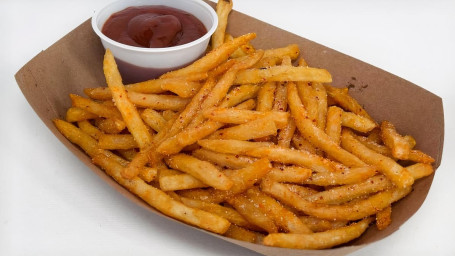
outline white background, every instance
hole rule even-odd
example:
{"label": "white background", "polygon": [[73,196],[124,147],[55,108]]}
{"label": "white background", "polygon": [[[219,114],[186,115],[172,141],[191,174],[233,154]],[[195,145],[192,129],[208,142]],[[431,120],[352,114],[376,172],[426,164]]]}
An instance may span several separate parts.
{"label": "white background", "polygon": [[[13,77],[16,72],[33,57],[91,16],[95,11],[110,0],[55,1],[0,0],[0,6],[0,180],[0,255],[247,255],[257,255],[246,250],[155,216],[136,206],[105,184],[66,149],[43,124],[22,95]],[[237,10],[367,62],[404,78],[442,97],[445,111],[445,141],[443,158],[428,196],[420,210],[394,234],[353,254],[358,255],[455,255],[455,137],[455,90],[455,1],[291,1],[236,0],[234,4]]]}

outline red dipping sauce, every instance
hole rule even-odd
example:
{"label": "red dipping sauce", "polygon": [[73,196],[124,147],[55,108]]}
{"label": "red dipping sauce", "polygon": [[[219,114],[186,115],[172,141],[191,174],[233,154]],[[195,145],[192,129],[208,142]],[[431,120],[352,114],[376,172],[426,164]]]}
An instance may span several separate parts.
{"label": "red dipping sauce", "polygon": [[143,6],[129,7],[110,16],[103,26],[102,33],[113,40],[127,45],[139,47],[152,48],[161,48],[182,45],[198,39],[207,33],[207,30],[200,20],[191,14],[175,8],[159,5]]}

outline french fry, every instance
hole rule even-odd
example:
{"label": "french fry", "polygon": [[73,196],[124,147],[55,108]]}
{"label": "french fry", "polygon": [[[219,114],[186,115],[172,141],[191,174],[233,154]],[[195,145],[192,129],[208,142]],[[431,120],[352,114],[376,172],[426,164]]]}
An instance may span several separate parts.
{"label": "french fry", "polygon": [[257,160],[257,159],[250,157],[243,156],[231,154],[226,154],[200,148],[192,151],[192,155],[202,160],[209,161],[221,167],[236,169],[240,169],[245,167]]}
{"label": "french fry", "polygon": [[370,131],[376,127],[376,123],[365,117],[356,114],[351,112],[345,112],[343,111],[341,116],[342,126],[348,127],[354,130],[364,133],[366,133]]}
{"label": "french fry", "polygon": [[66,113],[66,121],[71,122],[75,122],[82,121],[90,119],[94,119],[98,117],[98,115],[94,114],[83,109],[78,107],[69,107]]}
{"label": "french fry", "polygon": [[408,159],[411,149],[410,145],[407,140],[396,131],[395,126],[391,122],[387,121],[383,121],[380,126],[381,130],[381,136],[382,140],[386,146],[390,148],[393,156],[399,159]]}
{"label": "french fry", "polygon": [[[94,101],[74,94],[70,94],[71,101],[73,106],[84,110],[94,114],[100,117],[108,118],[113,120],[116,127],[121,130],[125,128],[125,124],[119,111],[114,107],[107,106],[103,104]],[[79,121],[81,120],[76,120]]]}
{"label": "french fry", "polygon": [[[124,121],[125,121],[126,125],[141,149],[145,148],[151,144],[151,136],[145,125],[140,117],[138,112],[136,108],[131,101],[128,100],[128,96],[124,86],[122,83],[122,79],[118,70],[114,57],[108,48],[104,57],[103,68],[107,84],[113,96],[113,99],[122,116]],[[131,178],[128,174],[126,176]]]}
{"label": "french fry", "polygon": [[330,73],[323,69],[311,68],[304,67],[284,66],[274,66],[264,69],[247,69],[239,72],[233,84],[244,84],[259,83],[269,81],[275,81],[279,82],[288,81],[311,81],[315,82],[328,83],[332,82],[332,79]]}
{"label": "french fry", "polygon": [[367,195],[388,189],[392,189],[393,185],[385,176],[381,175],[376,175],[365,180],[357,183],[339,186],[323,191],[310,195],[304,197],[305,200],[312,202],[328,204],[339,204],[344,203],[356,198],[360,198],[363,196]]}
{"label": "french fry", "polygon": [[149,183],[153,181],[157,177],[158,171],[156,168],[146,167],[145,167],[139,172],[138,177],[140,178],[146,182]]}
{"label": "french fry", "polygon": [[267,111],[272,110],[274,101],[274,96],[276,88],[276,82],[266,82],[261,88],[258,93],[257,101],[258,101],[256,109],[258,111]]}
{"label": "french fry", "polygon": [[136,149],[130,149],[124,150],[120,149],[116,149],[116,152],[122,157],[128,161],[131,161],[137,153]]}
{"label": "french fry", "polygon": [[329,221],[331,220],[320,219],[315,217],[309,216],[299,216],[300,220],[308,227],[314,232],[321,232],[339,228],[346,226],[348,223],[348,221],[343,220]]}
{"label": "french fry", "polygon": [[242,124],[219,130],[214,133],[207,138],[212,139],[228,139],[243,140],[247,140],[264,137],[270,135],[277,135],[277,126],[273,119],[269,116],[261,118]]}
{"label": "french fry", "polygon": [[224,123],[237,124],[242,124],[261,118],[269,117],[278,127],[285,127],[288,122],[289,117],[289,113],[285,112],[275,111],[256,111],[243,109],[233,108],[213,108],[203,112],[203,116],[208,119]]}
{"label": "french fry", "polygon": [[154,110],[149,108],[146,109],[140,113],[140,115],[144,122],[157,132],[161,131],[165,126],[166,124],[166,120],[161,114]]}
{"label": "french fry", "polygon": [[288,123],[287,124],[284,128],[279,131],[277,141],[278,139],[277,145],[284,148],[290,148],[291,142],[294,135],[296,129],[296,125],[294,121],[294,119],[289,119]]}
{"label": "french fry", "polygon": [[378,230],[383,230],[387,228],[391,223],[392,219],[391,220],[392,207],[390,206],[388,206],[376,214],[376,226]]}
{"label": "french fry", "polygon": [[227,108],[235,106],[247,100],[254,98],[257,94],[260,88],[260,86],[256,85],[247,84],[245,85],[237,86],[231,89],[219,105],[219,107],[223,108]]}
{"label": "french fry", "polygon": [[213,50],[223,44],[225,36],[226,29],[228,22],[228,17],[233,7],[233,1],[229,0],[223,0],[218,2],[216,6],[216,11],[218,18],[218,25],[214,33],[211,38],[211,44]]}
{"label": "french fry", "polygon": [[201,147],[217,152],[231,154],[240,155],[244,155],[248,152],[255,149],[264,147],[268,147],[273,145],[273,143],[267,142],[255,142],[235,140],[215,140],[203,139],[198,141],[198,143]]}
{"label": "french fry", "polygon": [[214,68],[222,63],[227,60],[230,55],[240,46],[247,43],[256,37],[256,33],[249,33],[236,38],[230,42],[221,45],[221,46],[211,50],[211,51],[201,58],[197,60],[188,66],[174,71],[171,71],[161,76],[161,78],[177,77],[186,75],[194,73],[205,72],[210,70]]}
{"label": "french fry", "polygon": [[296,149],[309,152],[309,153],[314,154],[321,155],[321,154],[320,150],[319,150],[312,145],[309,141],[304,138],[296,131],[294,134],[294,136],[292,138],[292,144]]}
{"label": "french fry", "polygon": [[287,109],[287,97],[286,93],[287,89],[287,83],[277,83],[276,86],[275,92],[273,105],[272,110],[279,111],[286,111]]}
{"label": "french fry", "polygon": [[414,182],[413,178],[406,169],[401,166],[392,159],[378,153],[372,150],[365,146],[354,138],[351,131],[343,128],[341,143],[344,148],[356,155],[369,164],[376,166],[380,172],[381,172],[390,179],[391,179],[394,184],[401,188],[410,187]]}
{"label": "french fry", "polygon": [[431,164],[425,163],[417,163],[406,167],[406,169],[412,176],[415,180],[431,175],[434,171],[434,170]]}
{"label": "french fry", "polygon": [[305,184],[311,184],[321,186],[325,186],[340,185],[357,183],[365,180],[370,177],[374,176],[376,173],[376,168],[373,166],[368,166],[366,167],[358,167],[354,168],[346,169],[341,172],[332,172],[330,173],[326,172],[320,173],[315,173],[303,182]]}
{"label": "french fry", "polygon": [[265,50],[264,57],[262,58],[267,58],[276,57],[283,58],[283,56],[288,56],[293,60],[297,59],[298,55],[299,57],[300,51],[299,46],[296,44],[290,44],[286,46],[279,48],[274,48]]}
{"label": "french fry", "polygon": [[217,189],[224,190],[229,190],[233,185],[233,181],[227,177],[214,166],[207,161],[203,161],[188,155],[184,154],[177,154],[169,157],[165,159],[166,163],[172,168],[179,170],[192,175],[204,183],[213,187]]}
{"label": "french fry", "polygon": [[311,176],[312,172],[310,169],[294,166],[288,166],[284,167],[274,168],[268,173],[266,178],[272,180],[276,182],[300,183],[302,183],[306,180]]}
{"label": "french fry", "polygon": [[179,97],[184,98],[189,98],[195,95],[197,92],[201,87],[202,86],[200,82],[188,81],[186,81],[182,83],[167,83],[162,85],[161,88],[164,90],[172,92],[178,95]]}
{"label": "french fry", "polygon": [[131,134],[102,134],[98,139],[98,146],[103,149],[109,149],[113,150],[118,149],[130,149],[137,148],[138,146],[134,138]]}
{"label": "french fry", "polygon": [[326,133],[335,143],[340,144],[341,138],[342,120],[342,116],[343,110],[340,108],[336,106],[332,106],[328,108],[327,114],[327,118],[325,130]]}
{"label": "french fry", "polygon": [[179,173],[170,174],[162,175],[160,171],[160,173],[159,182],[161,190],[166,191],[187,190],[187,189],[202,188],[209,187],[209,186],[193,176],[189,174]]}
{"label": "french fry", "polygon": [[228,230],[224,233],[224,236],[229,237],[234,239],[252,243],[257,243],[259,234],[253,232],[233,224],[232,224]]}
{"label": "french fry", "polygon": [[337,172],[338,168],[335,164],[327,159],[322,157],[318,155],[312,154],[306,151],[283,148],[275,146],[271,146],[267,147],[253,148],[245,152],[244,154],[254,157],[266,157],[272,161],[285,164],[293,164],[308,168],[318,172],[325,172],[330,173]]}
{"label": "french fry", "polygon": [[99,139],[102,135],[103,137],[103,132],[99,129],[93,125],[87,120],[85,120],[77,122],[79,128],[84,132],[88,134],[92,137],[96,139]]}
{"label": "french fry", "polygon": [[101,131],[107,134],[118,134],[123,131],[126,126],[127,125],[116,125],[118,124],[114,119],[108,118],[96,118],[94,121],[94,125]]}
{"label": "french fry", "polygon": [[183,109],[189,101],[189,99],[182,98],[178,96],[171,95],[167,95],[147,94],[130,91],[128,95],[129,100],[134,104],[139,107],[149,108],[157,110],[172,110],[177,111]]}
{"label": "french fry", "polygon": [[326,125],[326,118],[328,109],[327,98],[327,93],[322,83],[312,83],[312,86],[314,90],[314,94],[317,100],[317,107],[318,111],[317,112],[318,114],[316,120],[316,124],[320,129],[324,130]]}
{"label": "french fry", "polygon": [[362,235],[369,226],[372,221],[372,218],[367,218],[348,226],[330,230],[311,234],[287,234],[283,233],[275,234],[270,234],[265,237],[263,241],[264,245],[298,249],[322,249],[329,248],[346,243]]}

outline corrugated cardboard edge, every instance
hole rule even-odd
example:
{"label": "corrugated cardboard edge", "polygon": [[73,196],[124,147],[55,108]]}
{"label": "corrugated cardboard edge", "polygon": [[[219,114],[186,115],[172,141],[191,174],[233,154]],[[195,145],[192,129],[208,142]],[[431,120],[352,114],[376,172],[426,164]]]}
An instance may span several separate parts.
{"label": "corrugated cardboard edge", "polygon": [[[256,32],[258,36],[252,43],[257,48],[281,47],[291,43],[299,44],[303,56],[311,66],[325,68],[331,72],[334,80],[334,85],[341,87],[349,84],[355,87],[351,92],[365,107],[376,120],[391,120],[398,129],[414,136],[418,142],[417,148],[425,151],[436,159],[435,167],[439,166],[441,160],[444,134],[444,122],[441,98],[411,83],[382,70],[323,46],[234,11],[231,13],[228,31],[235,35],[251,32]],[[102,71],[102,58],[104,51],[99,40],[93,32],[88,20],[46,50],[39,54],[17,72],[15,76],[18,84],[29,103],[50,130],[80,159],[94,172],[123,195],[145,208],[172,221],[177,221],[158,212],[120,186],[97,167],[92,164],[89,158],[77,147],[72,144],[58,132],[52,123],[52,118],[63,118],[66,110],[70,105],[68,94],[73,93],[82,94],[82,88],[106,85]],[[344,255],[389,235],[414,214],[424,201],[433,180],[433,175],[417,182],[412,194],[394,205],[392,226],[378,233],[373,226],[360,238],[346,246],[327,250],[315,251],[273,248],[230,239],[195,228],[195,229],[265,255]]]}

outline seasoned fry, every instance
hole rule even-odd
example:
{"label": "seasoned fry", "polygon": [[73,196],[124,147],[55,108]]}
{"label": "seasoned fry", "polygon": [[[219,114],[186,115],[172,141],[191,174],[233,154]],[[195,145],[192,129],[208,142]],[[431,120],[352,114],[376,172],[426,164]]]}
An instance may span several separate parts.
{"label": "seasoned fry", "polygon": [[257,159],[250,157],[242,156],[231,154],[226,154],[212,151],[201,148],[196,150],[192,151],[192,155],[202,160],[210,161],[210,162],[214,163],[219,166],[229,168],[236,169],[240,169],[245,167],[257,160]]}
{"label": "seasoned fry", "polygon": [[230,227],[224,234],[224,236],[232,238],[238,240],[240,240],[252,243],[256,243],[259,239],[259,234],[253,232],[233,224]]}
{"label": "seasoned fry", "polygon": [[226,108],[235,106],[247,100],[254,98],[257,94],[260,88],[260,86],[256,85],[247,84],[245,85],[237,86],[231,89],[220,104],[218,105],[222,108]]}
{"label": "seasoned fry", "polygon": [[289,119],[288,123],[287,124],[284,128],[279,131],[278,138],[277,137],[278,143],[277,141],[278,146],[285,148],[289,148],[296,129],[296,125],[294,121],[294,119]]}
{"label": "seasoned fry", "polygon": [[94,121],[94,125],[101,131],[108,134],[118,134],[123,131],[126,126],[124,125],[118,126],[115,120],[113,119],[107,118],[96,118]]}
{"label": "seasoned fry", "polygon": [[216,11],[218,18],[218,25],[213,35],[212,34],[211,43],[212,49],[214,49],[220,46],[224,41],[226,28],[228,23],[228,17],[233,7],[233,1],[229,0],[223,0],[218,2],[216,6]]}
{"label": "seasoned fry", "polygon": [[274,168],[268,173],[267,178],[276,182],[302,183],[306,180],[311,176],[312,172],[310,169],[294,166],[285,166],[287,167]]}
{"label": "seasoned fry", "polygon": [[161,131],[165,126],[166,125],[166,121],[164,117],[159,113],[152,109],[148,108],[146,109],[140,113],[140,115],[144,122],[157,132]]}
{"label": "seasoned fry", "polygon": [[320,249],[331,248],[331,247],[346,243],[360,236],[369,226],[372,221],[372,218],[367,218],[356,223],[354,223],[348,226],[326,231],[310,234],[286,234],[282,233],[276,234],[270,234],[264,238],[264,245],[298,249]]}
{"label": "seasoned fry", "polygon": [[332,221],[318,218],[310,216],[299,216],[300,220],[306,225],[314,232],[321,232],[325,231],[339,228],[343,227],[347,225],[348,221],[340,220]]}
{"label": "seasoned fry", "polygon": [[102,134],[98,139],[98,146],[103,149],[130,149],[137,148],[138,146],[134,138],[131,134]]}
{"label": "seasoned fry", "polygon": [[341,172],[334,172],[330,173],[326,172],[320,173],[315,173],[306,180],[302,182],[305,184],[311,184],[321,186],[342,185],[347,184],[351,184],[360,182],[376,174],[376,168],[373,166],[369,166],[365,167],[361,167],[346,169]]}
{"label": "seasoned fry", "polygon": [[340,144],[341,138],[342,122],[342,118],[343,110],[340,108],[336,106],[332,106],[328,108],[326,125],[325,130],[326,133],[335,143]]}
{"label": "seasoned fry", "polygon": [[410,145],[406,139],[397,132],[394,125],[388,121],[383,121],[380,126],[381,130],[381,136],[382,140],[387,147],[391,149],[392,154],[395,158],[402,159],[408,159],[411,149]]}
{"label": "seasoned fry", "polygon": [[92,137],[96,139],[99,139],[102,135],[103,137],[103,132],[99,129],[93,125],[87,120],[83,120],[85,121],[81,121],[77,122],[79,128],[84,132],[88,134]]}
{"label": "seasoned fry", "polygon": [[[74,94],[70,94],[71,101],[73,106],[84,110],[94,114],[100,117],[108,118],[113,120],[116,127],[121,130],[125,128],[125,123],[122,119],[120,112],[114,107],[107,106],[103,104],[94,101]],[[80,119],[75,121],[81,121]]]}
{"label": "seasoned fry", "polygon": [[377,192],[392,188],[393,184],[386,177],[382,175],[377,175],[360,182],[348,185],[340,186],[336,187],[304,197],[307,201],[320,203],[331,204],[339,204],[347,202],[353,199],[357,198]]}
{"label": "seasoned fry", "polygon": [[277,126],[273,119],[269,116],[261,118],[242,124],[219,130],[212,134],[208,139],[226,139],[243,140],[247,140],[264,137],[270,135],[277,135]]}
{"label": "seasoned fry", "polygon": [[163,95],[149,94],[139,93],[131,91],[132,92],[128,92],[128,97],[132,103],[139,107],[149,108],[157,110],[172,110],[177,111],[183,109],[189,101],[189,99],[187,99],[172,95]]}
{"label": "seasoned fry", "polygon": [[288,122],[289,117],[289,113],[285,112],[275,111],[257,111],[249,110],[234,108],[213,108],[205,111],[203,115],[207,118],[216,121],[224,123],[238,124],[242,124],[261,118],[268,117],[279,127],[285,127]]}
{"label": "seasoned fry", "polygon": [[323,69],[311,68],[304,67],[284,66],[274,66],[264,69],[247,69],[239,72],[233,84],[240,84],[259,83],[269,81],[275,81],[279,82],[286,81],[311,81],[315,82],[328,83],[332,82],[332,79],[330,73]]}
{"label": "seasoned fry", "polygon": [[210,186],[206,184],[189,174],[166,174],[164,175],[160,172],[159,182],[161,190],[166,191],[187,190],[185,189],[203,188],[208,187]]}
{"label": "seasoned fry", "polygon": [[83,121],[89,119],[94,119],[98,117],[98,115],[94,114],[83,109],[78,107],[71,107],[67,110],[66,117],[66,121],[70,122],[74,122]]}
{"label": "seasoned fry", "polygon": [[258,93],[257,101],[258,101],[256,109],[258,111],[267,111],[272,110],[274,101],[274,96],[276,88],[276,83],[274,82],[268,82],[263,85]]}
{"label": "seasoned fry", "polygon": [[365,117],[355,114],[351,112],[344,112],[343,110],[341,117],[342,125],[346,127],[352,128],[354,130],[361,132],[366,133],[370,131],[376,127],[376,123]]}
{"label": "seasoned fry", "polygon": [[264,54],[264,57],[262,58],[267,58],[276,57],[283,58],[284,56],[288,56],[292,59],[290,60],[295,60],[299,56],[300,52],[299,46],[296,44],[290,44],[286,46],[279,48],[267,49]]}
{"label": "seasoned fry", "polygon": [[[114,101],[121,114],[126,125],[141,149],[145,148],[151,144],[151,136],[145,125],[142,120],[136,108],[131,101],[128,100],[128,96],[124,86],[113,55],[110,50],[106,50],[106,53],[104,57],[103,66],[106,81],[112,93]],[[128,174],[127,177],[132,178]]]}
{"label": "seasoned fry", "polygon": [[214,140],[204,139],[198,141],[198,144],[204,148],[217,152],[223,153],[240,155],[244,155],[248,152],[257,148],[268,147],[274,144],[267,142],[254,142],[235,140]]}
{"label": "seasoned fry", "polygon": [[214,166],[208,162],[200,160],[191,156],[184,154],[176,154],[165,159],[167,164],[172,168],[179,170],[192,175],[204,183],[213,187],[217,189],[224,190],[229,190],[233,185],[233,181],[227,177]]}
{"label": "seasoned fry", "polygon": [[383,174],[393,181],[394,184],[401,188],[411,187],[414,182],[413,178],[406,169],[401,166],[392,159],[378,153],[372,150],[365,146],[354,138],[351,131],[344,129],[342,132],[342,141],[341,141],[343,148],[344,148],[356,155],[366,162],[377,167]]}
{"label": "seasoned fry", "polygon": [[392,207],[390,206],[388,206],[376,214],[376,226],[378,230],[383,230],[388,227],[391,223],[392,219],[391,220]]}
{"label": "seasoned fry", "polygon": [[210,70],[214,68],[222,63],[227,60],[230,55],[239,47],[244,44],[250,41],[256,37],[256,33],[249,33],[236,38],[233,40],[224,44],[217,48],[213,49],[203,57],[197,60],[188,66],[174,71],[171,71],[161,76],[161,78],[165,78],[182,76],[194,73],[205,72]]}
{"label": "seasoned fry", "polygon": [[[331,162],[329,160],[318,155],[312,154],[306,151],[283,148],[274,146],[266,147],[253,148],[243,153],[254,157],[268,157],[272,161],[281,163],[286,164],[293,164],[308,168],[318,172],[326,172],[331,173],[337,171],[338,167]],[[239,152],[240,155],[243,152]]]}

